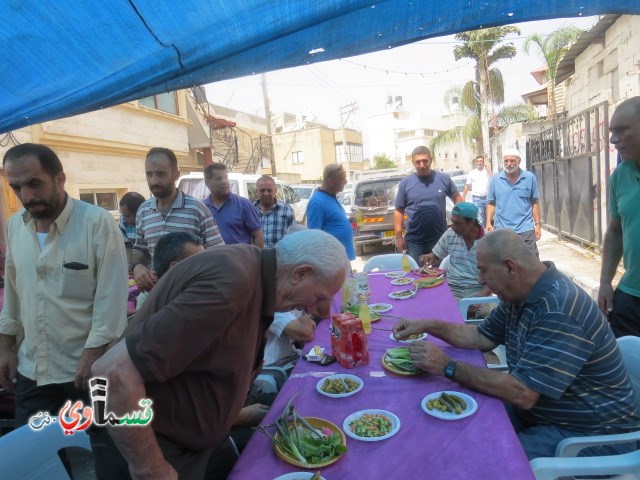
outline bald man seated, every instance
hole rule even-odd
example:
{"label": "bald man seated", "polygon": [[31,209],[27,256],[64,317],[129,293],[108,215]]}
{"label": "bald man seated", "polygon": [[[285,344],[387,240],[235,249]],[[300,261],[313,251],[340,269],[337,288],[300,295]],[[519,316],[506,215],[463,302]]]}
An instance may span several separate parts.
{"label": "bald man seated", "polygon": [[[430,342],[413,342],[409,348],[414,366],[432,374],[441,375],[476,391],[502,399],[505,403],[522,445],[529,459],[554,455],[558,442],[567,437],[619,433],[637,430],[640,426],[640,418],[634,393],[614,335],[604,315],[589,295],[556,269],[553,263],[540,261],[516,232],[503,229],[488,233],[480,242],[477,249],[479,281],[497,295],[501,302],[480,325],[454,324],[433,319],[411,320],[402,319],[393,328],[394,335],[400,340],[425,332],[460,348],[491,350],[499,344],[505,344],[509,373],[476,367],[450,357]],[[607,445],[595,452],[591,449],[582,450],[581,455],[611,455],[635,450],[635,442],[625,444]]]}

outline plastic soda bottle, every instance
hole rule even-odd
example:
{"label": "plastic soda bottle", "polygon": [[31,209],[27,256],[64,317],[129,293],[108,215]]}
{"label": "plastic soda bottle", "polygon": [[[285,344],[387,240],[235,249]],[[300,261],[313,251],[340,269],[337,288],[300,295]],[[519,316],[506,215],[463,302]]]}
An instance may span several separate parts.
{"label": "plastic soda bottle", "polygon": [[360,210],[361,209],[356,209],[355,214],[356,225],[361,226],[364,221],[362,213]]}
{"label": "plastic soda bottle", "polygon": [[372,330],[371,327],[371,320],[370,309],[367,304],[360,304],[359,313],[358,317],[359,317],[362,323],[365,334],[370,334]]}
{"label": "plastic soda bottle", "polygon": [[342,305],[345,306],[349,306],[351,298],[351,294],[350,289],[351,278],[349,276],[345,281],[342,288]]}
{"label": "plastic soda bottle", "polygon": [[406,250],[404,250],[401,258],[402,270],[405,272],[410,272],[411,269],[409,259],[407,255]]}

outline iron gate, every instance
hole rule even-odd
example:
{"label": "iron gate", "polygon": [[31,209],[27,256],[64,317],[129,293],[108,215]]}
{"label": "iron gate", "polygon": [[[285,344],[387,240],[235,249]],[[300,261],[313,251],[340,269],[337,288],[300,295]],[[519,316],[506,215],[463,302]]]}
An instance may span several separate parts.
{"label": "iron gate", "polygon": [[603,102],[565,120],[555,123],[553,127],[529,138],[527,142],[527,149],[532,171],[537,178],[540,196],[540,209],[541,221],[560,237],[566,236],[582,243],[601,247],[608,220],[607,201],[609,174],[610,147],[608,141],[608,102]]}

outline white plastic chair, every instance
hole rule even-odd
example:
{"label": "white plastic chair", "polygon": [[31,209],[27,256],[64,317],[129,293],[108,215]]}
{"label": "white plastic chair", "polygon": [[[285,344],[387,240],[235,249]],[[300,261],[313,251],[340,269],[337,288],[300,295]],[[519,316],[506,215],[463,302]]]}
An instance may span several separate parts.
{"label": "white plastic chair", "polygon": [[[88,459],[88,465],[82,465],[83,469],[92,470],[93,462],[89,437],[84,431],[76,432],[71,435],[65,435],[56,417],[56,421],[35,431],[26,425],[0,437],[0,476],[7,479],[38,479],[47,480],[52,479],[61,480],[70,478],[59,455],[60,450],[67,449],[67,457],[71,461],[76,453],[83,460]],[[81,449],[80,453],[76,449]]]}
{"label": "white plastic chair", "polygon": [[[562,476],[589,475],[630,475],[622,478],[640,479],[640,450],[624,454],[607,456],[585,457],[576,457],[581,450],[588,447],[624,443],[633,441],[640,442],[640,430],[631,433],[568,438],[561,441],[557,446],[555,457],[549,458],[537,458],[530,461],[536,480],[551,480]],[[640,337],[626,336],[618,339],[619,346],[639,403],[640,403]]]}
{"label": "white plastic chair", "polygon": [[[376,255],[368,259],[363,268],[363,272],[368,273],[377,270],[402,270],[402,265],[401,261],[403,254],[399,253],[392,253],[390,254]],[[419,268],[417,262],[410,256],[408,256],[410,266],[413,270]]]}
{"label": "white plastic chair", "polygon": [[438,267],[446,273],[448,271],[450,264],[450,256],[448,255],[443,259],[442,259]]}
{"label": "white plastic chair", "polygon": [[[469,307],[472,305],[481,304],[497,304],[501,301],[497,297],[492,295],[493,296],[471,297],[462,298],[458,303],[459,310],[464,321],[469,324],[478,324],[482,322],[482,319],[471,319],[467,317]],[[492,369],[507,370],[508,368],[506,361],[506,350],[504,345],[498,345],[493,351],[499,360],[499,364],[488,364],[487,366]]]}

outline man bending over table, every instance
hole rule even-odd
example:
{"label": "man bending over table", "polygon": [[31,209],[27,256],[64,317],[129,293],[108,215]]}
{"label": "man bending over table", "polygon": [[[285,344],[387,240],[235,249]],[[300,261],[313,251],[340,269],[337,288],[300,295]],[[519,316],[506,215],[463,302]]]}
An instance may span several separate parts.
{"label": "man bending over table", "polygon": [[149,425],[133,427],[106,426],[117,448],[114,452],[103,437],[92,442],[98,479],[134,478],[182,479],[227,478],[229,461],[235,460],[235,452],[228,438],[230,428],[242,408],[254,371],[261,366],[264,334],[273,319],[274,312],[303,309],[313,314],[324,312],[343,283],[350,266],[341,244],[329,234],[314,229],[289,235],[271,249],[260,250],[257,246],[243,244],[221,246],[186,258],[169,270],[158,282],[123,334],[123,339],[92,365],[92,375],[107,378],[108,409],[119,415],[139,410],[139,401],[147,397],[153,400],[153,420]]}
{"label": "man bending over table", "polygon": [[[618,433],[636,430],[640,427],[640,419],[633,390],[616,341],[606,319],[590,296],[560,273],[551,262],[541,262],[528,248],[516,233],[503,229],[487,234],[477,247],[477,261],[480,284],[486,284],[502,301],[480,325],[455,324],[431,319],[398,321],[393,330],[398,339],[425,332],[442,339],[455,347],[490,350],[501,344],[505,345],[509,373],[480,368],[456,361],[430,342],[413,342],[409,348],[411,358],[415,366],[432,374],[442,375],[462,385],[505,401],[522,445],[529,459],[544,456],[554,456],[557,443],[566,437]],[[580,455],[609,455],[632,451],[636,445],[628,443],[601,447],[597,452],[584,449]]]}

